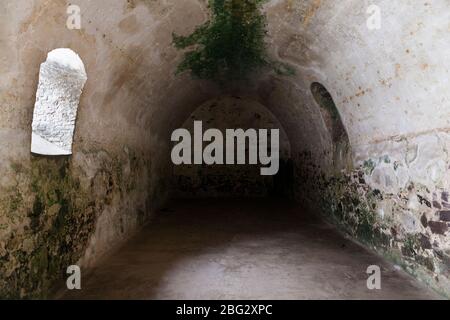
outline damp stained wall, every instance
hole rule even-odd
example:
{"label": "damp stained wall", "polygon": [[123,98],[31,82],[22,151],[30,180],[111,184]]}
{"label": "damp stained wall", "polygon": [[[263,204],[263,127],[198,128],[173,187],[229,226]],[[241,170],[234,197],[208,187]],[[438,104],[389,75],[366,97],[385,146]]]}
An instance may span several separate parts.
{"label": "damp stained wall", "polygon": [[[268,21],[268,47],[271,57],[290,64],[296,72],[295,76],[285,77],[267,71],[223,91],[213,84],[192,79],[186,74],[175,77],[175,69],[183,54],[172,47],[172,33],[188,34],[208,17],[206,1],[194,0],[141,1],[137,0],[89,1],[85,0],[69,1],[82,9],[82,30],[70,30],[65,27],[69,0],[17,0],[1,2],[0,7],[0,188],[0,295],[15,297],[45,296],[53,283],[62,277],[66,264],[73,263],[89,266],[136,230],[164,200],[170,189],[170,136],[200,104],[224,94],[243,94],[267,107],[282,125],[290,142],[295,169],[297,200],[317,207],[357,238],[395,260],[409,271],[441,292],[448,294],[449,252],[449,146],[450,92],[449,87],[450,13],[448,0],[437,0],[430,2],[406,1],[326,0],[271,0],[264,5]],[[88,78],[79,106],[72,157],[67,158],[41,158],[30,155],[31,124],[40,67],[48,52],[56,48],[70,48],[79,54],[85,65]],[[312,82],[322,83],[333,96],[349,137],[351,163],[336,170],[335,147],[323,116],[310,91]],[[369,30],[366,25],[369,4],[377,4],[381,9],[381,30]]]}

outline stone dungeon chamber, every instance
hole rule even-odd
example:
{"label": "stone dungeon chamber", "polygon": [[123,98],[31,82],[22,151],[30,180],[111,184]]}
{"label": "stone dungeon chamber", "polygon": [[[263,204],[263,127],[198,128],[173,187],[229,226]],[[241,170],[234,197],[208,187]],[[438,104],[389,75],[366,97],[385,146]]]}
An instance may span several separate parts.
{"label": "stone dungeon chamber", "polygon": [[[172,45],[173,33],[186,35],[208,18],[207,0],[150,0],[70,1],[81,8],[82,28],[74,31],[66,27],[68,0],[1,0],[0,7],[0,298],[104,297],[121,298],[431,298],[450,296],[450,173],[450,3],[445,0],[424,1],[352,0],[269,0],[262,7],[267,20],[268,55],[290,66],[296,72],[287,76],[269,70],[225,87],[175,72],[183,53]],[[211,128],[280,128],[280,173],[273,178],[261,177],[253,166],[174,166],[170,160],[173,130],[191,127],[194,119],[200,119]],[[37,98],[43,103],[67,89],[75,96],[71,125],[75,127],[72,146],[70,130],[56,138],[70,142],[52,150],[59,155],[42,156],[30,151],[34,130],[42,127],[32,115],[55,125],[58,117],[51,113],[48,119],[39,114]],[[83,271],[82,291],[64,292],[67,266],[79,265]],[[78,66],[53,64],[49,53],[58,48],[68,48],[81,59]],[[368,265],[381,265],[383,290],[368,291],[366,285]],[[373,30],[367,27],[367,8],[373,3],[381,7],[381,29]],[[50,64],[44,73],[40,68],[45,61]]]}

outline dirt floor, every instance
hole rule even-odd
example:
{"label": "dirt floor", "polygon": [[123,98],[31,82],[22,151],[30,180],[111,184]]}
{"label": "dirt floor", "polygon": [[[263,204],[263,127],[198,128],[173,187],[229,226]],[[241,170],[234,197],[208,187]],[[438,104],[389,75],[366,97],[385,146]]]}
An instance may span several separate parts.
{"label": "dirt floor", "polygon": [[[433,299],[439,297],[402,271],[378,256],[347,239],[334,228],[315,216],[283,202],[260,200],[198,200],[194,201],[175,201],[158,215],[146,228],[82,278],[82,290],[76,291],[61,290],[56,298],[71,299],[318,299]],[[368,290],[366,284],[368,276],[366,271],[369,265],[381,266],[381,290]]]}

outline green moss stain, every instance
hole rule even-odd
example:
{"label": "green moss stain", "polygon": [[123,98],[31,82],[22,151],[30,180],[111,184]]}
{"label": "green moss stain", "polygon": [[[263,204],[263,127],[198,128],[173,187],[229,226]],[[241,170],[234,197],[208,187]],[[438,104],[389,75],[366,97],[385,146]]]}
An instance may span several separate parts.
{"label": "green moss stain", "polygon": [[[369,159],[362,166],[352,171],[326,177],[314,163],[310,154],[300,154],[299,157],[304,166],[296,168],[297,179],[306,183],[299,191],[303,199],[307,199],[320,209],[326,219],[330,220],[341,229],[365,245],[384,255],[388,259],[399,265],[410,274],[426,282],[433,288],[442,294],[449,295],[445,288],[441,287],[436,277],[436,265],[439,265],[439,260],[434,251],[429,250],[425,235],[421,233],[404,233],[394,221],[392,215],[380,217],[377,210],[382,200],[391,200],[393,205],[392,211],[403,209],[402,203],[396,206],[398,195],[386,194],[379,190],[371,188],[362,177],[371,174],[378,163],[391,164],[394,168],[396,164],[387,157],[380,157],[379,162]],[[408,193],[412,187],[408,187],[404,192]]]}
{"label": "green moss stain", "polygon": [[19,209],[23,201],[23,198],[19,190],[15,190],[15,193],[11,196],[9,206],[10,211],[13,212]]}
{"label": "green moss stain", "polygon": [[[97,216],[101,213],[106,205],[112,202],[113,197],[123,198],[125,193],[130,192],[135,188],[140,177],[139,169],[146,165],[131,151],[124,156],[113,156],[107,155],[103,158],[97,158],[99,167],[95,177],[90,183],[81,183],[80,178],[86,176],[82,169],[73,167],[71,159],[67,157],[31,157],[29,163],[13,163],[10,170],[17,181],[16,186],[7,190],[0,202],[0,239],[4,246],[0,245],[0,298],[45,298],[57,281],[63,281],[67,267],[77,262],[83,254],[94,231]],[[93,151],[92,154],[107,153],[103,151]],[[127,177],[123,175],[128,170]]]}
{"label": "green moss stain", "polygon": [[364,161],[363,165],[364,171],[367,175],[371,175],[375,169],[377,164],[376,163],[374,160],[370,159],[369,159],[365,161]]}
{"label": "green moss stain", "polygon": [[403,246],[402,251],[404,255],[412,257],[415,257],[418,253],[420,249],[420,244],[419,235],[417,234],[408,234],[403,241]]}
{"label": "green moss stain", "polygon": [[182,62],[178,67],[177,72],[190,71],[194,77],[216,81],[220,83],[227,81],[246,78],[251,73],[261,68],[271,66],[278,74],[294,74],[293,69],[282,63],[271,62],[267,56],[265,39],[266,33],[266,19],[260,8],[266,0],[208,0],[212,15],[211,20],[200,26],[190,35],[185,37],[173,34],[174,45],[179,49],[188,49]]}
{"label": "green moss stain", "polygon": [[[85,217],[88,199],[86,191],[81,189],[78,181],[71,173],[69,158],[38,158],[32,157],[29,168],[13,165],[13,170],[18,174],[23,174],[29,178],[28,190],[34,197],[31,208],[27,208],[22,202],[14,205],[17,216],[24,213],[24,222],[28,221],[28,225],[22,232],[18,234],[19,240],[14,242],[10,239],[9,243],[11,247],[8,254],[0,259],[2,263],[1,269],[8,277],[0,279],[3,290],[2,296],[11,297],[26,297],[35,298],[44,297],[48,292],[52,283],[61,276],[64,269],[78,260],[82,252],[77,248],[83,248],[87,245],[88,235],[93,231],[95,217]],[[32,244],[25,248],[24,243]]]}

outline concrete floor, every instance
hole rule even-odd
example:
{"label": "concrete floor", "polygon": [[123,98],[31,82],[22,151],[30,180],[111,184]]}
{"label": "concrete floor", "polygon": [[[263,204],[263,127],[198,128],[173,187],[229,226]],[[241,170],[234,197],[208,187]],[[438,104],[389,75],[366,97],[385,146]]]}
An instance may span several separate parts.
{"label": "concrete floor", "polygon": [[[312,215],[303,214],[299,209],[287,204],[258,200],[238,201],[175,201],[170,208],[165,210],[138,235],[82,278],[82,290],[69,292],[64,290],[58,296],[65,299],[273,299],[427,299],[439,297],[402,271],[396,270],[393,265],[345,238],[332,227]],[[367,275],[366,270],[369,265],[379,265],[382,269],[382,290],[369,291],[366,285]]]}

